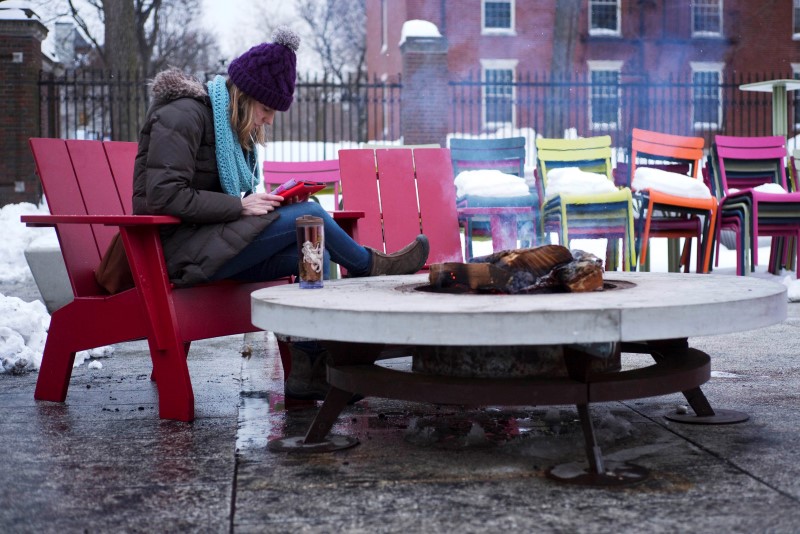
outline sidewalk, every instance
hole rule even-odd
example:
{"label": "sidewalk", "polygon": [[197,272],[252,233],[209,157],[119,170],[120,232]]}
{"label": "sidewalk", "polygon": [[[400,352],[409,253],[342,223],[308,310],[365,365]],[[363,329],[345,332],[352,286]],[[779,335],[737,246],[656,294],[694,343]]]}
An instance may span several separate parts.
{"label": "sidewalk", "polygon": [[65,405],[33,401],[36,374],[0,377],[0,532],[25,532],[495,532],[513,529],[522,532],[797,532],[800,521],[800,448],[797,444],[800,421],[800,304],[789,304],[789,318],[781,325],[737,334],[689,339],[692,346],[711,354],[714,377],[702,388],[714,407],[745,411],[752,417],[746,423],[724,426],[696,426],[670,422],[661,416],[686,402],[680,394],[590,407],[605,458],[632,462],[650,469],[650,478],[638,485],[610,490],[562,485],[544,477],[547,466],[584,459],[583,440],[574,407],[484,407],[476,410],[369,398],[347,408],[333,432],[357,436],[362,444],[349,450],[319,455],[272,453],[265,448],[268,438],[302,434],[316,411],[312,409],[285,411],[282,396],[282,375],[273,336],[261,333],[247,337],[255,350],[249,361],[241,356],[243,335],[192,343],[189,361],[196,398],[196,422],[189,424],[158,420],[155,387],[149,380],[150,364],[146,342],[121,343],[100,370],[75,369]]}

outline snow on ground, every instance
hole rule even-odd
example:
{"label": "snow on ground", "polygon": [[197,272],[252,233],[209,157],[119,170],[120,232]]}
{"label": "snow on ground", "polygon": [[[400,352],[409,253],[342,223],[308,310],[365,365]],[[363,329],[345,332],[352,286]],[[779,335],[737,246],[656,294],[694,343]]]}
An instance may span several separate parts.
{"label": "snow on ground", "polygon": [[[38,300],[26,302],[16,297],[6,296],[0,293],[0,372],[17,374],[39,369],[50,320],[50,316],[42,302]],[[32,275],[24,256],[24,250],[34,241],[58,244],[53,228],[29,228],[20,221],[20,216],[28,214],[49,214],[46,204],[38,206],[28,203],[6,205],[0,209],[0,233],[3,237],[0,241],[0,283],[32,283]],[[79,366],[88,358],[100,358],[110,356],[113,352],[113,347],[102,347],[88,351],[81,351],[76,356],[74,366]]]}

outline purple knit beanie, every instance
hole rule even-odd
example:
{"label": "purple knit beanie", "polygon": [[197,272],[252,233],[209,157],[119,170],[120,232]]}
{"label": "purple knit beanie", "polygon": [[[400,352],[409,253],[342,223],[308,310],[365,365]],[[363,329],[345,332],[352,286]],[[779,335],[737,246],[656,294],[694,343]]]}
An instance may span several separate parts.
{"label": "purple knit beanie", "polygon": [[259,102],[277,111],[287,111],[292,103],[296,77],[296,52],[300,43],[299,36],[286,27],[278,27],[272,35],[273,42],[256,45],[230,63],[228,73],[231,81],[245,93]]}

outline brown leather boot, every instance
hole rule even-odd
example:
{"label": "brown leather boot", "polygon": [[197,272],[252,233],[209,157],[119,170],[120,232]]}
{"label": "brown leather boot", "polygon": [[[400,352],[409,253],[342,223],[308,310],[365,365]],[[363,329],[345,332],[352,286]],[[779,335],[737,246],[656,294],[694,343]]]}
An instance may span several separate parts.
{"label": "brown leather boot", "polygon": [[371,266],[368,276],[413,274],[417,272],[424,266],[429,254],[429,243],[427,237],[423,234],[419,234],[413,242],[395,253],[389,254],[385,254],[374,249],[366,247],[371,253]]}

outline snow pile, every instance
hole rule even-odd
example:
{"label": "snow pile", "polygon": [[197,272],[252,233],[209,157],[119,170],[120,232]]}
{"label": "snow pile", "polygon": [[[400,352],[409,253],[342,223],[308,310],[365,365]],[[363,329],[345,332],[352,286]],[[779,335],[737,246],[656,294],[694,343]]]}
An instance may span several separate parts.
{"label": "snow pile", "polygon": [[47,330],[50,322],[50,317],[44,305],[40,300],[27,303],[16,297],[6,297],[0,294],[0,315],[3,319],[0,323],[0,363],[2,363],[2,372],[19,374],[39,368],[41,362]]}
{"label": "snow pile", "polygon": [[32,241],[45,236],[55,236],[55,231],[51,228],[28,227],[19,220],[22,215],[37,214],[50,214],[46,205],[36,206],[30,203],[21,203],[19,204],[10,204],[0,208],[0,229],[3,237],[0,241],[0,282],[24,282],[32,280],[32,275],[24,256],[24,251]]}
{"label": "snow pile", "polygon": [[457,198],[462,198],[469,195],[473,196],[496,197],[513,197],[530,195],[530,190],[524,179],[512,174],[507,174],[497,170],[473,170],[460,172],[455,180]]}
{"label": "snow pile", "polygon": [[548,199],[561,194],[597,194],[610,193],[616,191],[617,189],[613,182],[605,175],[597,173],[586,172],[577,167],[565,167],[553,169],[547,172],[546,198]]}
{"label": "snow pile", "polygon": [[655,168],[640,167],[636,169],[632,183],[632,189],[637,190],[645,190],[649,189],[679,197],[704,199],[711,198],[711,193],[709,189],[702,181],[683,174],[671,172]]}

